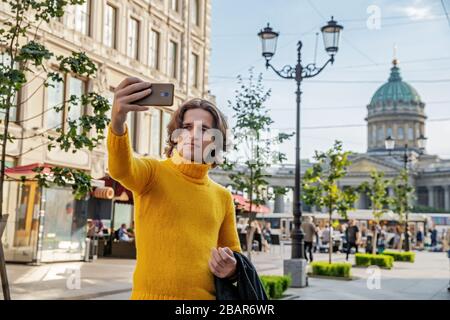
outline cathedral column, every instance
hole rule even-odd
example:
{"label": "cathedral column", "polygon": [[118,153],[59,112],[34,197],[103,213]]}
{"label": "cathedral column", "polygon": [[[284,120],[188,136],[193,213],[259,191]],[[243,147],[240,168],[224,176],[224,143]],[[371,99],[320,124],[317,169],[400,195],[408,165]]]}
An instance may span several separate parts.
{"label": "cathedral column", "polygon": [[276,194],[275,196],[274,205],[274,213],[284,213],[285,211],[284,195],[280,194]]}
{"label": "cathedral column", "polygon": [[443,185],[444,191],[444,206],[445,210],[450,210],[450,186],[446,185],[444,187]]}
{"label": "cathedral column", "polygon": [[435,204],[434,197],[434,186],[428,186],[428,206],[432,208],[433,208]]}

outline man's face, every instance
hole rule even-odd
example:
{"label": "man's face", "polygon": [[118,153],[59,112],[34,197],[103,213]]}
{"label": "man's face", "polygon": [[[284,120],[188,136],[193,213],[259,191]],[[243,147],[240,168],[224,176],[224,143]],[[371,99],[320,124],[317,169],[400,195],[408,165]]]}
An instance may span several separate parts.
{"label": "man's face", "polygon": [[208,130],[213,128],[214,119],[211,113],[203,109],[197,108],[185,111],[184,116],[183,123],[181,128],[182,132],[177,139],[177,149],[181,156],[186,159],[191,161],[200,163],[204,162],[205,151],[212,141],[212,137]]}

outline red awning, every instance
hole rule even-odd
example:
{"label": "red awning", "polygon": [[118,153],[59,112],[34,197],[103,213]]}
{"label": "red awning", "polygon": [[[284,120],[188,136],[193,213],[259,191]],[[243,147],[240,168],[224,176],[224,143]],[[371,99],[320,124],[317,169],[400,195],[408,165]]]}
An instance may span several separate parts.
{"label": "red awning", "polygon": [[[250,212],[250,205],[249,200],[242,196],[243,195],[232,194],[234,202],[235,202],[237,209],[243,210],[245,212]],[[270,213],[270,209],[266,206],[262,205],[258,205],[252,204],[252,212],[259,213]]]}
{"label": "red awning", "polygon": [[16,179],[20,179],[22,175],[26,177],[26,179],[33,179],[36,175],[37,173],[32,170],[35,168],[40,167],[44,167],[43,173],[50,173],[50,168],[54,167],[52,166],[47,164],[39,163],[32,163],[32,164],[13,167],[11,168],[6,168],[5,171],[6,176],[9,177]]}

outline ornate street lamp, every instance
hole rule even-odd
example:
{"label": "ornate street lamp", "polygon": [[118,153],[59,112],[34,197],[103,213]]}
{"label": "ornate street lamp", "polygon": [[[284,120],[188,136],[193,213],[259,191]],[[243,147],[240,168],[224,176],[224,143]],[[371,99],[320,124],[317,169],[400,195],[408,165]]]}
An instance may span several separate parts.
{"label": "ornate street lamp", "polygon": [[277,40],[280,33],[273,31],[273,29],[269,26],[269,22],[266,27],[258,33],[258,35],[261,39],[262,47],[262,54],[268,61],[272,58],[276,51]]}
{"label": "ornate street lamp", "polygon": [[418,142],[418,146],[421,151],[421,152],[425,152],[424,151],[426,147],[427,139],[422,133],[418,139],[417,138]]}
{"label": "ornate street lamp", "polygon": [[[408,214],[408,210],[406,213],[405,226],[405,230],[404,234],[405,238],[405,251],[410,251],[409,235]],[[404,147],[403,161],[404,165],[404,169],[407,173],[408,169],[408,162],[412,162],[409,152],[408,144],[405,144]],[[421,153],[423,153],[426,147],[427,138],[422,134],[417,138],[417,144]],[[388,151],[389,149],[389,155],[393,149],[394,151],[395,145],[395,140],[389,135],[385,140],[385,146]]]}
{"label": "ornate street lamp", "polygon": [[331,19],[326,25],[321,28],[325,50],[332,56],[334,56],[337,52],[339,47],[340,33],[343,29],[343,27],[342,26],[337,24],[337,22],[333,20],[332,16]]}
{"label": "ornate street lamp", "polygon": [[258,33],[262,44],[262,55],[265,59],[266,63],[266,69],[271,68],[276,74],[282,78],[295,80],[297,88],[296,93],[296,111],[297,112],[296,123],[295,173],[294,196],[293,217],[293,229],[291,234],[292,244],[291,259],[284,262],[285,273],[291,272],[293,276],[292,286],[297,287],[307,286],[302,279],[306,279],[306,264],[304,248],[304,236],[301,227],[301,223],[302,213],[301,209],[300,172],[300,129],[301,83],[303,79],[313,77],[319,74],[329,63],[333,64],[335,55],[338,51],[340,34],[344,28],[331,18],[325,26],[321,27],[325,51],[331,56],[321,67],[317,67],[315,63],[311,63],[304,66],[301,60],[302,41],[298,41],[297,48],[297,62],[295,66],[288,65],[279,70],[274,67],[269,61],[275,56],[277,40],[279,34],[268,25]]}
{"label": "ornate street lamp", "polygon": [[395,140],[390,136],[388,136],[385,140],[385,145],[386,149],[390,151],[390,152],[394,149],[395,145]]}

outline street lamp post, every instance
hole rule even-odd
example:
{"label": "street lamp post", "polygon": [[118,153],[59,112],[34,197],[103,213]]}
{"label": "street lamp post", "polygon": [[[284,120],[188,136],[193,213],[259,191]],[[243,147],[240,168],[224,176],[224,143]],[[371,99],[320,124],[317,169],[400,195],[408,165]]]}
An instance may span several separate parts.
{"label": "street lamp post", "polygon": [[305,278],[306,270],[306,265],[304,247],[304,235],[301,229],[301,221],[302,213],[301,209],[300,184],[301,175],[300,168],[300,125],[301,83],[303,79],[314,77],[320,73],[329,63],[333,64],[335,55],[338,50],[340,33],[344,28],[332,19],[324,26],[321,29],[325,50],[330,56],[323,66],[317,67],[315,63],[311,63],[303,66],[301,59],[302,42],[298,40],[297,49],[297,62],[295,66],[285,65],[281,70],[277,70],[270,62],[276,51],[277,40],[279,33],[274,31],[268,24],[258,34],[262,42],[262,55],[266,61],[266,69],[270,68],[280,77],[286,79],[291,79],[296,81],[296,135],[295,162],[295,182],[294,186],[293,227],[291,234],[292,243],[291,260],[285,264],[285,269],[297,269],[293,274],[298,274],[299,266],[304,274],[300,274],[300,278],[293,277],[292,286],[302,287],[307,285],[301,279]]}
{"label": "street lamp post", "polygon": [[[405,229],[404,233],[405,241],[405,251],[410,251],[409,231],[408,218],[409,213],[406,209],[405,218]],[[403,158],[404,168],[405,172],[408,172],[408,163],[412,161],[409,152],[408,144],[404,144],[404,152],[402,158]],[[389,153],[395,148],[395,140],[389,135],[385,140],[385,146]],[[427,138],[421,134],[417,139],[419,149],[421,154],[425,150]],[[405,190],[407,186],[406,184]]]}

